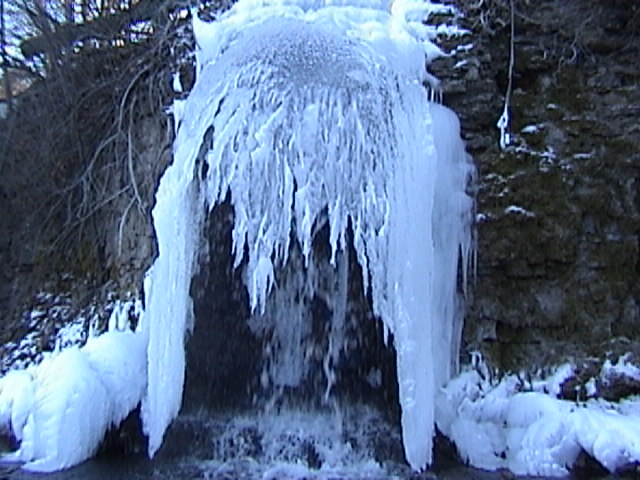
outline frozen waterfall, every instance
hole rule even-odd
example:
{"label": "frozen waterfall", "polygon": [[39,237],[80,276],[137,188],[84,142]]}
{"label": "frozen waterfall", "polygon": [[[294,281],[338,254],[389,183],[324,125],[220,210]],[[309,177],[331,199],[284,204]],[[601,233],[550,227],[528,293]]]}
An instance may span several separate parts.
{"label": "frozen waterfall", "polygon": [[456,115],[430,98],[436,82],[425,70],[425,64],[441,52],[431,41],[444,29],[425,23],[433,13],[449,12],[449,6],[409,0],[382,2],[356,0],[340,6],[335,2],[242,0],[211,25],[193,18],[197,44],[197,80],[188,97],[172,106],[177,128],[173,163],[162,177],[153,216],[160,254],[145,278],[146,308],[143,325],[148,336],[148,389],[142,405],[143,425],[148,436],[150,456],[160,447],[165,430],[180,408],[185,370],[184,339],[193,322],[190,282],[194,274],[207,211],[230,195],[235,213],[232,236],[236,267],[246,258],[246,283],[252,311],[263,311],[281,268],[287,263],[291,241],[299,242],[306,264],[310,261],[314,223],[327,212],[332,265],[339,269],[339,253],[345,249],[349,227],[366,290],[370,289],[374,311],[392,336],[396,351],[404,447],[407,460],[415,470],[431,464],[435,392],[456,370],[462,318],[459,289],[464,285],[473,248],[471,234],[473,202],[466,190],[474,171],[460,139]]}

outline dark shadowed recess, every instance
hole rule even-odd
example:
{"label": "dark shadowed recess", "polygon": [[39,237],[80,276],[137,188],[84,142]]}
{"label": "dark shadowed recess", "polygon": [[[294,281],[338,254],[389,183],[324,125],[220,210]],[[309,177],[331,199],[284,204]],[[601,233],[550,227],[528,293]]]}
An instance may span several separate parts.
{"label": "dark shadowed recess", "polygon": [[[243,278],[247,254],[238,269],[233,267],[231,231],[233,223],[233,207],[228,199],[211,210],[205,226],[206,247],[200,257],[200,267],[192,282],[191,293],[194,304],[195,326],[187,342],[186,384],[183,403],[183,412],[210,410],[214,412],[259,409],[268,405],[309,408],[327,408],[323,397],[327,382],[323,368],[323,358],[317,355],[307,360],[310,364],[306,374],[298,387],[275,391],[259,382],[264,352],[271,340],[267,333],[261,339],[247,326],[250,315],[249,301]],[[351,242],[349,242],[348,294],[343,351],[334,367],[337,377],[331,396],[334,401],[364,403],[380,409],[390,421],[397,422],[399,417],[395,356],[391,338],[384,344],[381,322],[372,313],[370,295],[363,294],[362,273]],[[311,325],[309,342],[316,352],[327,352],[332,309],[324,295],[317,293],[310,298],[303,300],[310,310]],[[328,224],[316,228],[312,254],[316,265],[329,266],[330,253]],[[299,246],[292,240],[289,263],[275,275],[281,279],[306,273]],[[324,275],[337,275],[333,269],[320,267]],[[379,382],[371,382],[370,372],[379,372]],[[266,309],[273,308],[268,302]]]}

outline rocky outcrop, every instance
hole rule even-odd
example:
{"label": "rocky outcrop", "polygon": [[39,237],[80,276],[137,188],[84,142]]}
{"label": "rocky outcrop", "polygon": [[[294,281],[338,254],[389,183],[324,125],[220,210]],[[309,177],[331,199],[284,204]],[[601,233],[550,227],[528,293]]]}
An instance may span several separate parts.
{"label": "rocky outcrop", "polygon": [[514,38],[515,64],[510,105],[512,144],[501,151],[496,123],[502,111],[509,74],[511,13],[508,2],[473,2],[462,0],[457,2],[466,16],[460,21],[471,32],[466,41],[474,47],[454,57],[439,59],[433,69],[443,81],[445,102],[459,114],[467,143],[479,170],[478,199],[478,269],[473,299],[469,306],[464,337],[467,350],[480,350],[495,368],[502,370],[539,367],[572,359],[578,362],[587,357],[637,349],[640,318],[640,131],[636,121],[640,112],[640,92],[637,87],[640,76],[636,63],[640,50],[640,6],[622,1],[514,1]]}
{"label": "rocky outcrop", "polygon": [[150,213],[158,180],[171,158],[172,124],[163,109],[170,100],[170,87],[166,71],[171,68],[166,59],[154,56],[154,43],[144,45],[70,54],[62,65],[45,80],[37,81],[16,99],[12,114],[0,122],[0,253],[0,342],[19,341],[28,325],[20,318],[25,306],[36,308],[39,302],[36,292],[45,291],[68,295],[69,305],[81,310],[94,301],[105,302],[110,292],[137,292],[143,276],[155,254],[155,242]]}

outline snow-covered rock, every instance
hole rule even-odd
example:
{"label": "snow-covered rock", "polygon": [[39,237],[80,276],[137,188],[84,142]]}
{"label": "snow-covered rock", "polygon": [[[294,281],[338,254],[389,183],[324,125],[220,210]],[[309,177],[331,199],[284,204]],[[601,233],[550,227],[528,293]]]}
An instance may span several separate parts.
{"label": "snow-covered rock", "polygon": [[74,346],[48,356],[39,364],[23,371],[10,371],[0,379],[0,424],[5,430],[11,432],[20,445],[16,451],[4,456],[5,461],[25,462],[23,468],[30,471],[47,472],[64,469],[80,463],[93,455],[110,427],[117,426],[140,402],[146,386],[146,354],[144,337],[139,333],[114,331],[89,339],[85,347],[81,348]]}
{"label": "snow-covered rock", "polygon": [[520,391],[523,387],[521,379],[513,375],[505,376],[499,383],[493,383],[470,370],[451,380],[437,398],[437,420],[440,431],[455,444],[461,457],[472,466],[489,470],[508,469],[518,475],[541,476],[566,476],[583,451],[612,473],[626,467],[640,462],[640,411],[635,400],[617,404],[594,399],[581,403],[559,399],[558,379],[565,378],[572,369],[565,364],[548,379],[531,381],[527,387],[536,386],[541,391]]}

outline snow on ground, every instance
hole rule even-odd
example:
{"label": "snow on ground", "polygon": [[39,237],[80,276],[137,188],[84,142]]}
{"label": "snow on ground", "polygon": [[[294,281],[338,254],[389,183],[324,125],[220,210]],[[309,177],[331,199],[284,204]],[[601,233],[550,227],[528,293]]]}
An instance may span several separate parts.
{"label": "snow on ground", "polygon": [[[436,419],[439,430],[454,443],[462,459],[475,467],[488,470],[507,469],[518,475],[547,476],[565,476],[572,467],[582,450],[612,473],[636,463],[640,463],[640,398],[635,397],[616,403],[592,398],[585,402],[569,401],[558,398],[561,384],[574,372],[571,366],[565,365],[556,370],[554,374],[544,379],[525,381],[520,376],[508,375],[498,382],[493,382],[476,370],[467,370],[449,382],[441,391],[436,402]],[[608,376],[622,371],[626,375],[636,375],[638,370],[623,357],[614,366],[608,360],[603,366],[601,375]]]}
{"label": "snow on ground", "polygon": [[111,293],[105,298],[96,300],[81,309],[73,304],[70,293],[54,294],[42,291],[35,295],[31,308],[23,312],[17,325],[28,332],[16,342],[8,342],[0,347],[0,375],[10,370],[25,369],[32,365],[40,363],[48,353],[61,350],[75,345],[81,347],[86,342],[87,338],[115,328],[122,330],[129,324],[134,329],[141,315],[141,301],[132,299],[130,294],[124,299],[118,299]]}
{"label": "snow on ground", "polygon": [[636,380],[640,380],[640,368],[630,363],[628,354],[619,358],[615,364],[609,359],[606,360],[603,365],[600,377],[603,382],[607,382],[617,377],[627,377]]}
{"label": "snow on ground", "polygon": [[[117,426],[139,404],[146,389],[146,338],[139,332],[113,330],[98,336],[90,336],[83,347],[73,344],[61,350],[57,348],[86,336],[86,332],[79,332],[78,322],[71,322],[68,327],[60,330],[55,352],[43,352],[41,362],[32,364],[25,369],[9,370],[0,380],[0,431],[14,438],[19,445],[17,450],[3,456],[1,460],[24,463],[23,468],[30,471],[49,472],[70,467],[85,460],[94,454],[108,429]],[[129,302],[116,304],[109,323],[113,326],[124,325],[129,315]]]}
{"label": "snow on ground", "polygon": [[532,218],[536,216],[535,213],[532,212],[522,207],[515,205],[511,205],[506,208],[505,207],[504,213],[508,214],[519,215]]}

